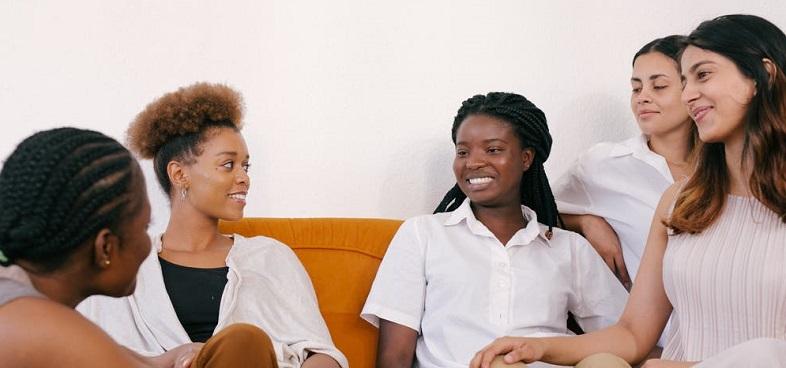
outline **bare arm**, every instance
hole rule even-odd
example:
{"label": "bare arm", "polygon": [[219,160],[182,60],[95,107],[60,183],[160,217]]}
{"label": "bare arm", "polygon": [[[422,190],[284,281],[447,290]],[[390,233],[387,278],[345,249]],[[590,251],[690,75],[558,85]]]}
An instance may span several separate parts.
{"label": "bare arm", "polygon": [[399,324],[382,319],[380,319],[378,348],[377,353],[377,361],[376,366],[379,368],[411,368],[413,365],[417,338],[417,331]]}
{"label": "bare arm", "polygon": [[[49,367],[56,366],[95,368],[106,367],[129,368],[154,367],[151,363],[145,359],[130,353],[112,340],[107,334],[72,309],[48,300],[36,298],[21,298],[0,307],[0,334],[5,342],[12,341],[12,344],[0,344],[0,354],[3,358],[3,366],[26,367]],[[46,323],[41,323],[41,317],[45,315]]]}
{"label": "bare arm", "polygon": [[304,368],[340,368],[339,363],[335,359],[330,356],[326,354],[317,353],[309,356],[304,362],[301,367]]}
{"label": "bare arm", "polygon": [[616,324],[605,329],[579,336],[548,338],[541,339],[508,337],[498,339],[477,353],[469,366],[488,368],[491,360],[497,355],[506,354],[505,361],[509,363],[520,361],[528,362],[539,361],[562,365],[574,365],[587,356],[600,352],[609,352],[619,356],[625,360],[633,363],[641,361],[655,345],[665,326],[672,309],[662,284],[662,265],[667,242],[667,230],[662,221],[667,215],[677,189],[676,185],[671,187],[663,194],[653,219],[647,244],[638,275],[622,316]]}
{"label": "bare arm", "polygon": [[632,283],[624,261],[621,245],[617,234],[604,218],[588,214],[582,215],[560,214],[566,229],[576,232],[584,236],[627,290],[630,290]]}

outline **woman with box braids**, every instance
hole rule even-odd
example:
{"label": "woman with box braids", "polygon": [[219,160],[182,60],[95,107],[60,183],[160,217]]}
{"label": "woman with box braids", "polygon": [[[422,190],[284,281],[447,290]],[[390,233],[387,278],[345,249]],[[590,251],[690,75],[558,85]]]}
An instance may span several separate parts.
{"label": "woman with box braids", "polygon": [[23,141],[4,164],[0,181],[0,264],[6,266],[14,263],[17,259],[25,261],[39,271],[51,271],[63,264],[76,249],[102,228],[116,229],[123,216],[135,213],[141,205],[142,200],[132,201],[131,183],[135,175],[139,181],[141,176],[129,151],[113,139],[97,132],[72,128],[61,128],[37,133]]}
{"label": "woman with box braids", "polygon": [[[466,118],[473,115],[486,115],[500,119],[510,124],[523,147],[533,149],[535,153],[532,165],[525,171],[520,184],[521,203],[532,209],[537,213],[539,222],[551,227],[558,226],[559,220],[555,201],[543,165],[549,156],[552,144],[552,138],[548,129],[545,114],[531,102],[523,96],[511,93],[493,92],[486,95],[476,95],[463,102],[454,120],[452,128],[452,139],[455,145],[457,131]],[[436,208],[435,213],[451,211],[456,209],[466,197],[457,183],[446,195]]]}
{"label": "woman with box braids", "polygon": [[541,335],[565,335],[577,330],[590,331],[611,325],[621,313],[627,294],[591,246],[578,234],[560,229],[556,206],[543,166],[550,152],[552,141],[543,112],[525,97],[511,93],[494,92],[471,97],[462,103],[452,125],[452,138],[455,148],[453,171],[457,184],[445,197],[433,214],[413,217],[403,223],[392,240],[379,267],[361,316],[379,328],[377,366],[459,367],[468,365],[474,352],[503,334]]}

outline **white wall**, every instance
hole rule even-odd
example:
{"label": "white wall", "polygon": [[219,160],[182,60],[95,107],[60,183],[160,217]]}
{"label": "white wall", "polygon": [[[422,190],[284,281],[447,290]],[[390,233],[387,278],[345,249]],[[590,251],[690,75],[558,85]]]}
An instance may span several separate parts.
{"label": "white wall", "polygon": [[[228,83],[243,92],[247,106],[245,135],[252,152],[252,186],[246,216],[336,216],[401,218],[429,212],[452,184],[450,126],[460,102],[471,95],[495,90],[519,92],[530,98],[546,112],[556,142],[546,169],[554,180],[581,151],[600,140],[619,140],[637,132],[628,106],[630,58],[641,45],[665,34],[690,32],[700,21],[722,14],[740,12],[762,15],[786,30],[786,3],[781,0],[621,1],[393,1],[346,0],[340,1],[37,1],[5,0],[0,5],[0,153],[4,159],[18,142],[35,131],[63,125],[93,128],[121,139],[128,122],[152,99],[177,87],[201,80]],[[162,227],[167,215],[166,204],[151,175],[148,180],[155,208],[156,227]]]}

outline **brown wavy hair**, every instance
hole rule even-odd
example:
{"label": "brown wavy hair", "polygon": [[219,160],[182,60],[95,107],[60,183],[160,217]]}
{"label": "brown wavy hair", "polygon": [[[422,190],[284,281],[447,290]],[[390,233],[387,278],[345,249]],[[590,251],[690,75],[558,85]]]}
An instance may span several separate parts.
{"label": "brown wavy hair", "polygon": [[244,107],[241,95],[233,89],[225,85],[200,82],[163,95],[149,104],[134,118],[127,131],[127,142],[131,150],[142,158],[153,160],[155,173],[164,193],[171,194],[172,185],[166,171],[166,167],[173,159],[189,163],[197,156],[201,154],[200,145],[218,128],[229,128],[238,131],[242,128],[242,120]]}
{"label": "brown wavy hair", "polygon": [[[743,121],[745,134],[742,161],[744,165],[752,165],[752,174],[748,183],[753,196],[780,217],[786,224],[786,73],[786,35],[775,25],[760,17],[748,15],[726,15],[704,22],[688,36],[685,46],[693,46],[720,54],[734,62],[742,74],[756,82],[756,92],[749,105]],[[722,212],[730,186],[724,143],[706,143],[700,148],[696,170],[677,197],[674,210],[666,225],[676,233],[699,233],[712,224]],[[769,74],[762,59],[769,59],[776,67],[775,74]]]}

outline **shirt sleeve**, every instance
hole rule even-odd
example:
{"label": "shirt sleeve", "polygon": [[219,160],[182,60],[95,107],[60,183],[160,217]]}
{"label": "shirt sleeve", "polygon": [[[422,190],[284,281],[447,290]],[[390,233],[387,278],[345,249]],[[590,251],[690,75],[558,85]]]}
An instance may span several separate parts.
{"label": "shirt sleeve", "polygon": [[[310,278],[300,260],[290,248],[283,244],[279,243],[268,256],[267,271],[274,279],[274,284],[278,286],[273,295],[266,296],[276,300],[271,309],[266,311],[271,320],[265,321],[267,326],[273,329],[267,333],[281,341],[281,355],[277,350],[277,356],[280,365],[282,360],[290,363],[294,366],[300,366],[307,358],[310,353],[321,353],[332,357],[344,368],[348,367],[348,360],[333,344],[328,328],[320,312],[316,295]],[[252,280],[246,280],[246,288],[253,289]],[[249,321],[257,320],[263,322],[260,318],[253,318]]]}
{"label": "shirt sleeve", "polygon": [[577,234],[571,233],[572,250],[573,292],[569,302],[569,308],[576,318],[577,322],[585,332],[589,332],[607,327],[617,322],[623,311],[627,300],[628,294],[620,282],[613,274],[601,258],[586,240]]}
{"label": "shirt sleeve", "polygon": [[380,318],[408,327],[420,333],[420,325],[424,309],[426,284],[424,264],[425,260],[425,248],[422,235],[418,234],[417,217],[404,222],[394,237],[380,265],[367,300],[361,313],[361,317],[378,328]]}
{"label": "shirt sleeve", "polygon": [[554,191],[554,196],[560,213],[579,215],[591,213],[592,203],[589,191],[586,188],[586,178],[584,174],[584,170],[583,155],[574,162],[567,172],[562,175],[553,185]]}

